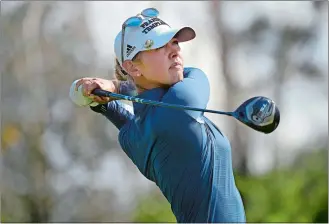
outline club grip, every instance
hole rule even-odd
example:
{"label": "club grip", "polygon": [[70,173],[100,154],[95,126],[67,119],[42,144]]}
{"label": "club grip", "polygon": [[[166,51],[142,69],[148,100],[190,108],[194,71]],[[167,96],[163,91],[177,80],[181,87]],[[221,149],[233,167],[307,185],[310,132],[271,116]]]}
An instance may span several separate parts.
{"label": "club grip", "polygon": [[111,92],[102,90],[100,89],[94,89],[92,92],[92,94],[99,96],[108,97],[110,97]]}

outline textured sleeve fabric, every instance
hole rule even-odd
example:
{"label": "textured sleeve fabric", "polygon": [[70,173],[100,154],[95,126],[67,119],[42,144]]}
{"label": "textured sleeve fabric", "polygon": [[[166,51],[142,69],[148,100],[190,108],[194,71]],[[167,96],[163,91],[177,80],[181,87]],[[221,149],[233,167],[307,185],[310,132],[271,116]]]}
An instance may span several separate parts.
{"label": "textured sleeve fabric", "polygon": [[[200,108],[205,109],[207,106],[209,99],[210,91],[210,87],[208,79],[206,75],[202,70],[195,68],[184,68],[184,79],[180,82],[176,83],[175,85],[170,88],[163,98],[163,102],[187,106]],[[183,112],[188,114],[196,119],[204,112],[185,110]],[[170,109],[165,111],[168,112],[169,116],[171,112],[176,113]]]}
{"label": "textured sleeve fabric", "polygon": [[133,107],[120,101],[112,101],[106,104],[101,104],[94,107],[90,107],[92,110],[103,115],[109,120],[120,130],[123,125],[134,118]]}
{"label": "textured sleeve fabric", "polygon": [[123,150],[131,160],[135,163],[135,161],[132,151],[137,148],[130,143],[134,142],[132,136],[134,136],[136,132],[134,122],[130,122],[134,119],[133,107],[120,101],[112,101],[106,104],[101,104],[94,107],[89,107],[94,111],[103,115],[115,125],[119,130],[119,134],[118,138],[121,146]]}

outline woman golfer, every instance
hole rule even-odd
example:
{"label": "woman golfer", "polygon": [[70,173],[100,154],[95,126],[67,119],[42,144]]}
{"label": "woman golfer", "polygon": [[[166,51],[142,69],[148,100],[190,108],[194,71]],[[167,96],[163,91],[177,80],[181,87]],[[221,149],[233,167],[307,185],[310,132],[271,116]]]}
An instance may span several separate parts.
{"label": "woman golfer", "polygon": [[137,103],[133,103],[133,111],[128,109],[124,104],[113,99],[91,95],[93,90],[97,88],[123,94],[134,94],[141,98],[169,103],[202,108],[206,108],[209,98],[209,83],[206,75],[200,69],[184,66],[179,43],[195,39],[195,33],[192,28],[186,27],[179,29],[174,29],[158,17],[159,12],[152,7],[144,10],[139,14],[126,20],[115,40],[116,70],[116,80],[107,80],[99,78],[83,78],[75,81],[71,86],[70,95],[72,101],[81,106],[89,106],[92,110],[105,116],[119,129],[119,141],[123,150],[146,178],[155,182],[171,205],[172,210],[178,222],[246,222],[243,203],[235,182],[232,167],[231,147],[229,141],[221,131],[208,119],[200,112],[159,107]]}

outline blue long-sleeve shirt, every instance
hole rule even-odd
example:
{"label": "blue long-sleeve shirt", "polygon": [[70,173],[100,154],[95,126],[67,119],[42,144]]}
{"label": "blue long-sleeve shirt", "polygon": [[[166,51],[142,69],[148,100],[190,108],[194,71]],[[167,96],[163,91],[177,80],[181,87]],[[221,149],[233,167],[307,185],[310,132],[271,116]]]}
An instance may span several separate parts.
{"label": "blue long-sleeve shirt", "polygon": [[[119,130],[119,141],[122,148],[144,176],[157,184],[171,205],[172,210],[178,222],[246,222],[243,203],[234,179],[232,165],[231,149],[229,141],[215,125],[200,112],[196,111],[180,110],[155,106],[133,103],[134,113],[127,111],[119,101],[113,101],[102,107],[105,110],[101,113],[114,123]],[[206,108],[209,98],[209,83],[207,77],[201,70],[194,68],[184,68],[184,79],[168,89],[156,88],[144,92],[137,97],[169,103],[202,108]]]}

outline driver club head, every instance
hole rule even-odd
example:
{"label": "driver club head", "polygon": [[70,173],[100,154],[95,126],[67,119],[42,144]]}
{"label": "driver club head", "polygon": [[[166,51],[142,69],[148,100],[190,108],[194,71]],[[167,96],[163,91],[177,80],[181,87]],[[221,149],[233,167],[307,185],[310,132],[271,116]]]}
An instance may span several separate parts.
{"label": "driver club head", "polygon": [[262,96],[258,96],[249,99],[239,106],[234,112],[234,117],[246,125],[258,131],[268,134],[274,131],[278,127],[280,120],[280,112],[274,101],[268,98]]}

